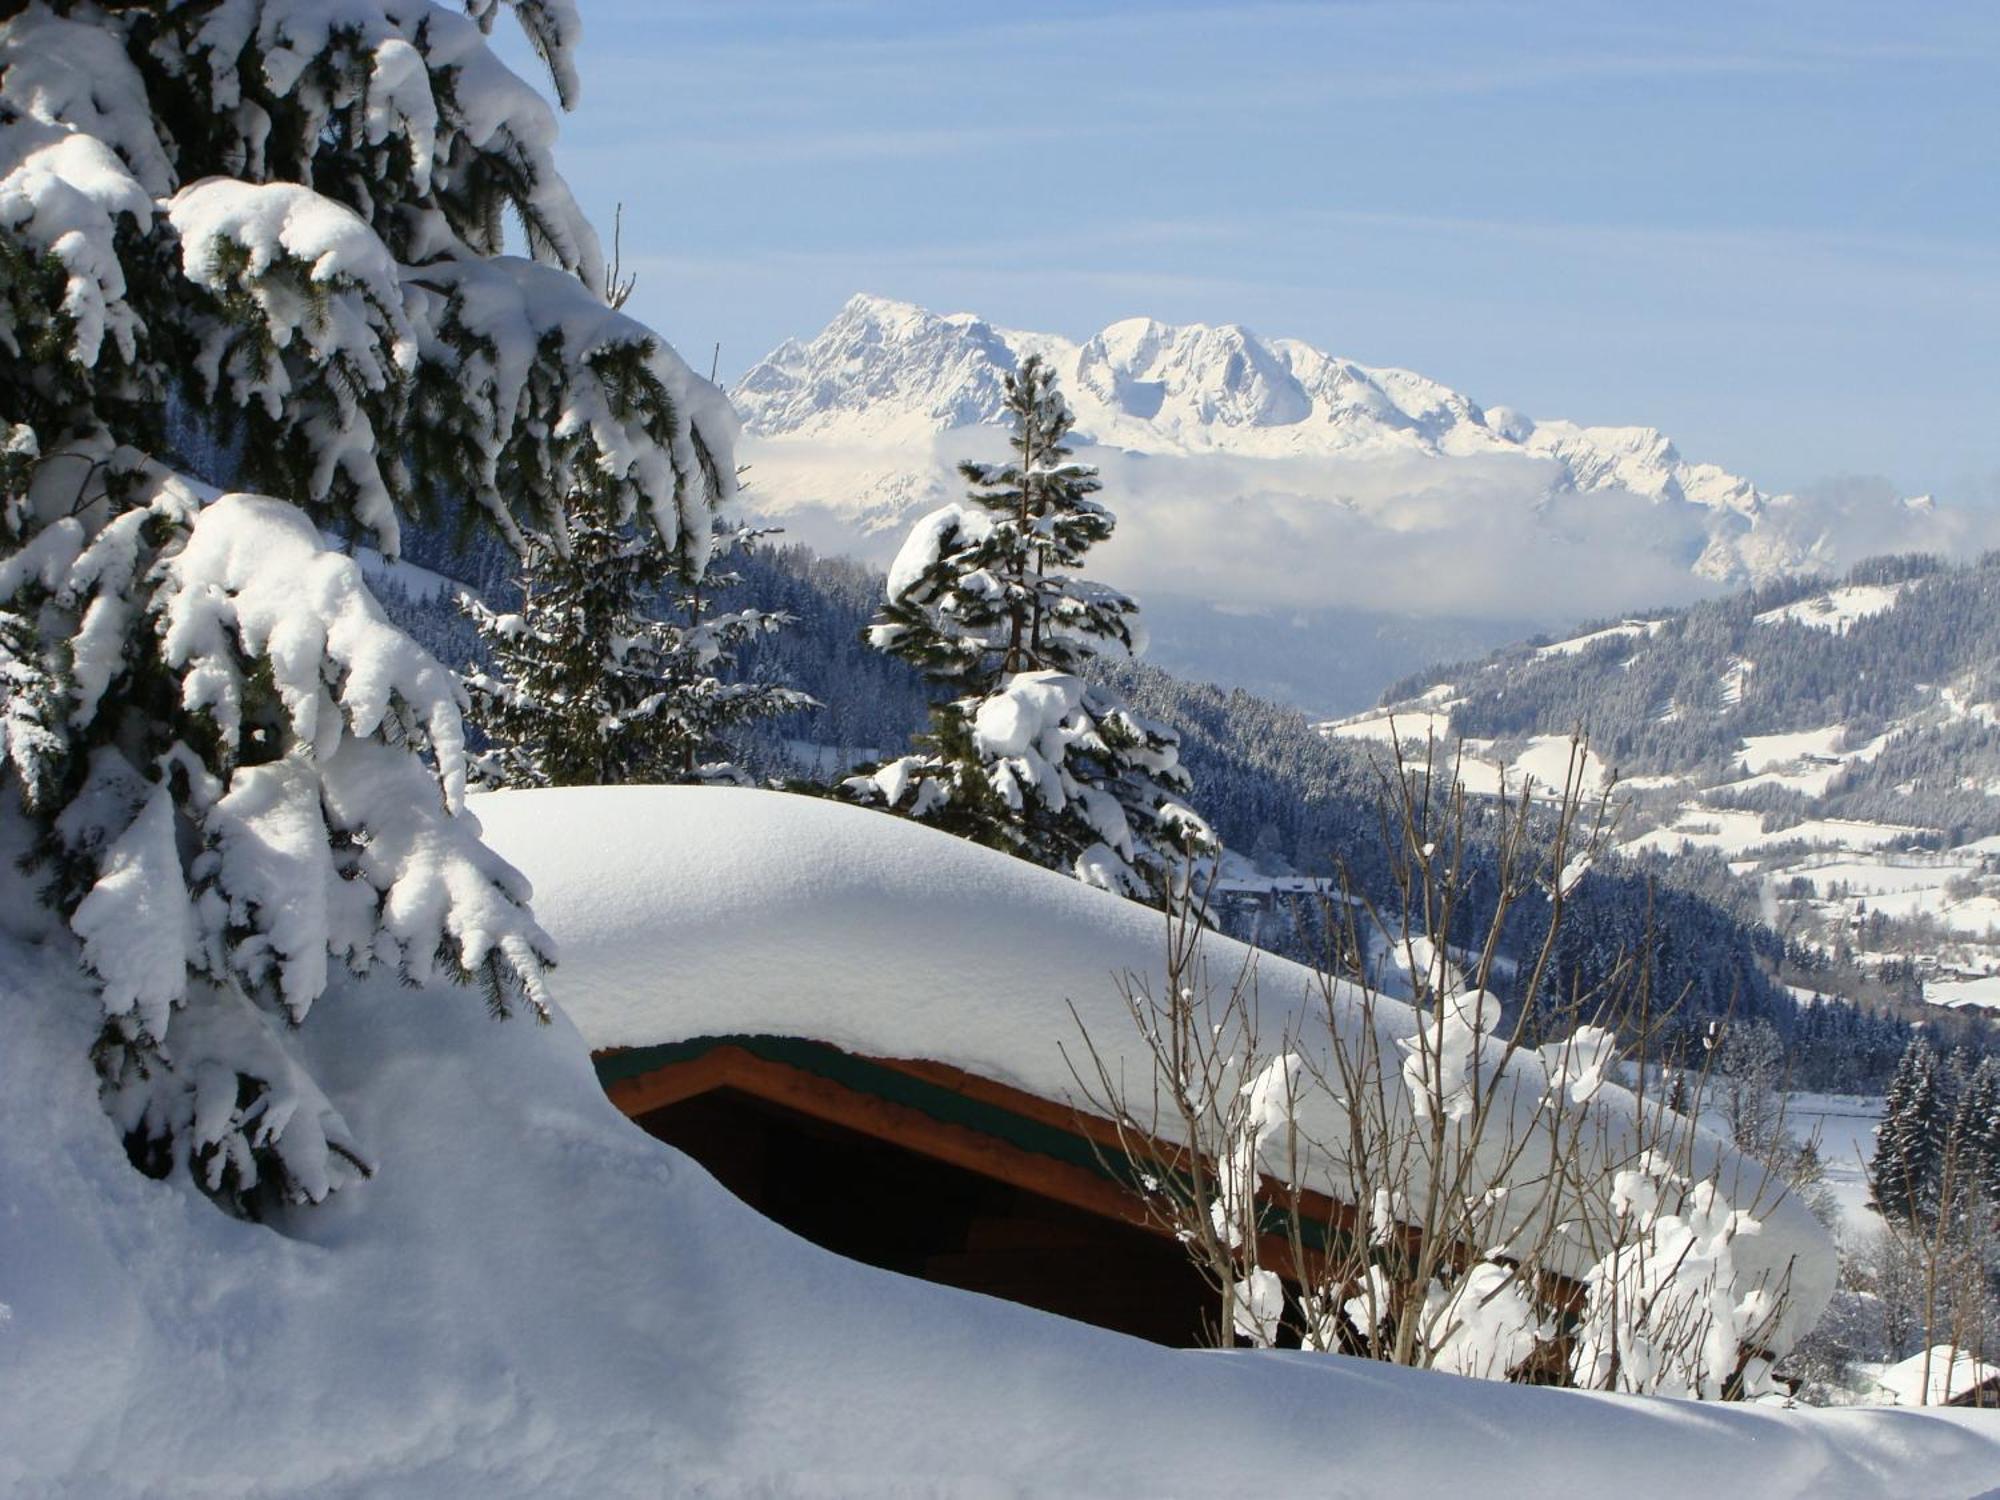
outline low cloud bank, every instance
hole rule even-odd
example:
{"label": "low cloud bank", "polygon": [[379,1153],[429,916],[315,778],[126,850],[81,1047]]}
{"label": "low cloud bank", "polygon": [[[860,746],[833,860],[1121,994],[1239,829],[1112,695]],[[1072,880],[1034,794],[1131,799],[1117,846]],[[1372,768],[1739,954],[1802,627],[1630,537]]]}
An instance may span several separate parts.
{"label": "low cloud bank", "polygon": [[[1693,601],[1745,581],[1805,566],[1834,573],[1876,553],[1918,550],[1963,557],[2000,543],[2000,509],[1908,506],[1884,480],[1830,479],[1801,496],[1771,501],[1755,526],[1739,516],[1616,490],[1550,493],[1560,471],[1551,461],[1513,456],[1265,459],[1213,454],[1150,455],[1085,446],[1076,456],[1101,467],[1105,501],[1119,517],[1118,534],[1093,559],[1098,572],[1141,597],[1172,596],[1241,611],[1367,610],[1429,617],[1574,620]],[[786,440],[747,443],[749,502],[815,546],[886,563],[917,513],[963,494],[957,461],[1002,456],[1004,433],[977,430],[948,433],[914,463],[908,451],[844,450]]]}
{"label": "low cloud bank", "polygon": [[[1619,490],[1551,493],[1560,471],[1552,461],[1508,455],[1266,459],[1203,453],[1160,456],[1082,445],[1076,456],[1101,468],[1104,501],[1120,518],[1116,536],[1092,556],[1093,572],[1136,595],[1146,607],[1157,661],[1173,669],[1254,688],[1321,712],[1367,705],[1390,679],[1446,656],[1474,655],[1529,634],[1636,611],[1681,605],[1799,567],[1834,574],[1873,554],[1921,551],[1962,558],[2000,544],[2000,507],[1909,506],[1881,479],[1831,478],[1800,496],[1771,500],[1758,520]],[[885,566],[918,514],[964,495],[958,460],[1004,457],[1005,433],[977,428],[948,433],[913,461],[910,449],[843,449],[804,440],[746,440],[746,497],[753,508],[811,546]]]}

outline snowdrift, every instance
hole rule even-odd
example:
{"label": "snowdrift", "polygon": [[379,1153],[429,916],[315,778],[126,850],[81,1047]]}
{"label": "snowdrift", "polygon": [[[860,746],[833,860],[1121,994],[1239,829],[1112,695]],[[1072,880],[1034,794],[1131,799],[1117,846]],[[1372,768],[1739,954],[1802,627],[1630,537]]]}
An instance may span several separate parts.
{"label": "snowdrift", "polygon": [[[759,790],[625,787],[496,794],[473,799],[492,843],[534,882],[537,914],[563,950],[557,991],[592,1048],[645,1045],[734,1032],[806,1036],[865,1055],[935,1059],[1059,1102],[1079,1094],[1061,1048],[1080,1058],[1077,1016],[1114,1072],[1137,1081],[1152,1067],[1113,982],[1122,972],[1145,976],[1161,991],[1165,932],[1159,913],[921,825],[840,804]],[[1756,1205],[1763,1227],[1734,1246],[1746,1278],[1789,1287],[1788,1312],[1770,1341],[1781,1352],[1818,1318],[1832,1291],[1838,1264],[1829,1236],[1797,1200],[1777,1198],[1764,1170],[1703,1131],[1691,1152],[1699,1174],[1719,1167],[1719,1183],[1735,1206]],[[1218,937],[1205,948],[1213,982],[1225,989],[1245,959],[1255,958],[1263,1035],[1275,1038],[1289,1014],[1319,1012],[1318,980],[1303,967]],[[1603,1162],[1626,1163],[1631,1155],[1631,1097],[1607,1087],[1587,1144]],[[1342,1138],[1317,1091],[1307,1091],[1300,1118],[1317,1140]],[[1417,1024],[1409,1008],[1385,1000],[1374,1017],[1385,1043]],[[1514,1101],[1524,1132],[1547,1077],[1532,1073]],[[1350,1045],[1362,1032],[1358,1002],[1346,1017]],[[1514,1181],[1537,1163],[1528,1150],[1512,1163]],[[1324,1033],[1316,1020],[1303,1029],[1307,1046]],[[1502,1156],[1502,1132],[1495,1131],[1489,1158]]]}
{"label": "snowdrift", "polygon": [[[1142,957],[1149,927],[1058,877],[929,847],[932,837],[877,817],[773,798],[704,792],[522,797],[479,801],[509,848],[534,842],[586,1028],[490,1020],[477,993],[336,982],[300,1035],[316,1069],[381,1162],[375,1180],[264,1227],[229,1221],[185,1185],[139,1177],[97,1104],[88,1053],[95,1003],[77,975],[72,943],[39,926],[12,872],[0,883],[0,1495],[118,1498],[1691,1493],[1969,1498],[2000,1485],[2000,1421],[1988,1414],[1722,1409],[1486,1384],[1313,1355],[1217,1355],[1169,1350],[839,1261],[747,1212],[689,1162],[624,1121],[603,1097],[589,1063],[589,1043],[619,1033],[591,974],[652,982],[653,1004],[725,1007],[729,974],[698,942],[786,909],[743,875],[760,847],[791,860],[786,889],[827,900],[820,919],[795,906],[792,942],[816,942],[836,915],[880,933],[928,870],[976,876],[964,908],[990,917],[1024,899],[1052,923],[1047,939],[1012,956],[1031,975],[1066,959],[1100,975],[1130,948]],[[607,871],[629,857],[667,869],[732,836],[745,859],[651,892],[652,941],[614,942],[616,913],[581,921],[596,905],[566,890],[555,854]],[[1015,990],[976,970],[964,986],[928,997],[938,1014],[917,1039],[998,1031]],[[746,1006],[759,976],[830,1013],[844,986],[838,947],[816,964],[775,945],[765,967],[733,976]],[[886,832],[867,869],[840,869],[876,836],[846,821],[874,817]],[[829,1039],[869,1045],[871,1024],[851,1017]],[[907,877],[881,887],[884,860],[912,861]],[[648,1023],[636,1002],[625,1014],[633,1036]]]}

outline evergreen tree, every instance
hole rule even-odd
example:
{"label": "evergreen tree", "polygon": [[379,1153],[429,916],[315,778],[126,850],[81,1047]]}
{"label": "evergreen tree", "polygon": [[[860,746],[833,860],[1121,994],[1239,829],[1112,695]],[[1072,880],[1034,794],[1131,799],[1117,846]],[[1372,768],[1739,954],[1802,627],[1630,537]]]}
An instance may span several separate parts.
{"label": "evergreen tree", "polygon": [[1666,1108],[1682,1115],[1691,1117],[1694,1113],[1693,1093],[1686,1068],[1671,1067],[1668,1072],[1665,1100]]}
{"label": "evergreen tree", "polygon": [[1100,489],[1094,468],[1071,461],[1071,414],[1042,359],[1031,355],[1005,382],[1014,459],[1002,464],[962,463],[971,503],[946,506],[918,521],[891,570],[884,607],[869,632],[870,643],[907,661],[953,696],[932,709],[932,730],[915,751],[846,783],[854,794],[1130,895],[1154,889],[1177,855],[1213,852],[1214,836],[1184,800],[1191,788],[1174,731],[1135,712],[1111,689],[1079,675],[1102,653],[1123,654],[1134,648],[1137,605],[1128,596],[1076,574],[1089,548],[1111,536],[1115,518],[1091,497]]}
{"label": "evergreen tree", "polygon": [[[97,981],[102,1010],[95,1054],[105,1102],[137,1162],[253,1213],[269,1200],[316,1200],[367,1170],[365,1153],[292,1039],[339,967],[482,981],[495,1010],[545,1010],[548,942],[525,907],[526,882],[484,848],[462,805],[466,766],[456,682],[387,620],[352,561],[322,545],[321,526],[397,553],[401,518],[446,492],[469,497],[508,539],[562,535],[564,497],[588,490],[616,522],[644,518],[669,551],[695,547],[734,488],[725,402],[649,332],[605,304],[599,245],[553,165],[550,109],[487,46],[498,0],[469,0],[469,14],[378,0],[97,5],[40,0],[0,8],[0,536],[0,817],[28,821],[53,930]],[[574,11],[565,0],[512,0],[563,101],[573,98]],[[202,478],[269,492],[203,499],[185,452],[221,455]]]}
{"label": "evergreen tree", "polygon": [[470,596],[461,600],[491,658],[491,670],[468,674],[474,722],[490,743],[478,769],[487,780],[502,786],[577,786],[653,780],[664,758],[662,721],[654,713],[660,702],[661,662],[671,648],[671,630],[644,614],[664,583],[669,562],[637,527],[619,523],[593,485],[574,498],[566,538],[531,540],[521,571],[522,603],[518,612],[496,612]]}
{"label": "evergreen tree", "polygon": [[1768,1021],[1730,1023],[1724,1028],[1715,1063],[1714,1104],[1728,1124],[1731,1139],[1746,1152],[1765,1160],[1787,1147],[1783,1125],[1786,1067],[1782,1038]]}
{"label": "evergreen tree", "polygon": [[1988,1054],[1970,1071],[1954,1111],[1951,1129],[1951,1147],[1957,1199],[1992,1222],[2000,1213],[2000,1059]]}
{"label": "evergreen tree", "polygon": [[696,576],[681,575],[673,600],[678,620],[663,668],[663,700],[656,714],[667,727],[665,780],[746,784],[750,778],[729,759],[739,732],[755,722],[819,706],[814,698],[779,681],[736,676],[739,654],[754,643],[766,641],[794,623],[789,613],[746,606],[717,610],[717,595],[743,583],[733,562],[748,557],[757,540],[772,532],[744,527],[717,527],[705,568]]}
{"label": "evergreen tree", "polygon": [[[714,613],[711,591],[736,580],[713,565],[754,535],[740,528],[718,528],[708,548],[703,573],[677,567],[651,526],[617,521],[598,486],[573,501],[566,548],[533,540],[521,573],[522,604],[517,612],[499,612],[470,597],[461,606],[476,624],[491,667],[467,675],[476,723],[491,744],[478,766],[485,779],[502,786],[560,786],[744,780],[725,759],[728,733],[742,723],[812,705],[812,699],[776,683],[728,683],[718,676],[746,641],[784,628],[789,616],[751,609]],[[680,623],[658,617],[670,599]]]}
{"label": "evergreen tree", "polygon": [[1919,1033],[1909,1044],[1891,1082],[1869,1172],[1873,1203],[1884,1215],[1915,1222],[1930,1221],[1938,1212],[1952,1109],[1944,1083],[1942,1063],[1927,1039]]}

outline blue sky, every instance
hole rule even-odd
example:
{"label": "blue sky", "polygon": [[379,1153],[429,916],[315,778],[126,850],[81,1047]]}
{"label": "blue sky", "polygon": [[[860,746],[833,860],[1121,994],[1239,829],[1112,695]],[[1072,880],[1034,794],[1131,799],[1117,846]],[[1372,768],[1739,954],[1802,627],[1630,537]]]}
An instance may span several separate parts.
{"label": "blue sky", "polygon": [[1416,0],[1371,4],[791,4],[586,0],[583,107],[566,122],[563,161],[582,200],[602,222],[624,201],[626,261],[642,273],[634,307],[703,367],[718,340],[727,378],[789,334],[810,334],[858,289],[1075,337],[1124,316],[1248,324],[1376,364],[1401,364],[1537,416],[1661,425],[1691,458],[1715,460],[1776,489],[1859,473],[1964,500],[2000,500],[2000,4],[1511,4]]}

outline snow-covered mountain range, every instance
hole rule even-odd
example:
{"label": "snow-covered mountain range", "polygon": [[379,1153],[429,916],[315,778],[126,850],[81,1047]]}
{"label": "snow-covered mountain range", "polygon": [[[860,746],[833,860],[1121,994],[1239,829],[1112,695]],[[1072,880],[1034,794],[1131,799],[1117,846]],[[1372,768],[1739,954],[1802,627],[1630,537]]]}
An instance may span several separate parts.
{"label": "snow-covered mountain range", "polygon": [[[1108,577],[1135,591],[1174,637],[1213,646],[1221,617],[1268,616],[1320,635],[1331,610],[1347,616],[1344,645],[1421,635],[1417,656],[1371,658],[1366,696],[1437,648],[1437,621],[1494,622],[1484,645],[1591,615],[1693,599],[1715,589],[1844,564],[1880,550],[1955,549],[1963,516],[1892,500],[1823,502],[1770,493],[1714,464],[1689,462],[1659,429],[1532,419],[1406,370],[1368,367],[1291,339],[1265,339],[1240,326],[1170,325],[1143,318],[1121,321],[1082,341],[997,327],[969,313],[941,315],[908,303],[860,295],[809,341],[789,340],[749,370],[736,386],[752,506],[815,545],[884,561],[916,512],[958,497],[957,461],[999,451],[1004,374],[1032,352],[1052,362],[1077,416],[1078,456],[1104,469],[1106,497],[1122,523],[1101,564]],[[1283,683],[1180,653],[1179,668],[1250,681],[1316,707],[1348,689]]]}
{"label": "snow-covered mountain range", "polygon": [[1077,417],[1080,441],[1153,455],[1224,453],[1263,458],[1511,455],[1554,462],[1551,488],[1584,492],[1613,489],[1755,519],[1768,502],[1752,483],[1712,465],[1688,463],[1664,434],[1651,427],[1586,427],[1566,421],[1537,421],[1507,407],[1483,408],[1468,396],[1412,371],[1364,366],[1292,339],[1264,339],[1240,325],[1169,325],[1146,318],[1123,319],[1084,341],[997,328],[970,314],[939,315],[908,303],[859,294],[810,342],[788,341],[747,372],[732,394],[751,434],[857,444],[920,443],[953,429],[1001,421],[1004,373],[1035,352],[1056,367]]}

